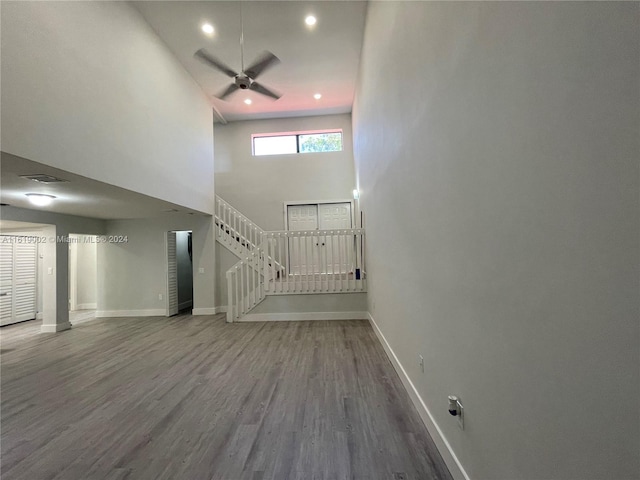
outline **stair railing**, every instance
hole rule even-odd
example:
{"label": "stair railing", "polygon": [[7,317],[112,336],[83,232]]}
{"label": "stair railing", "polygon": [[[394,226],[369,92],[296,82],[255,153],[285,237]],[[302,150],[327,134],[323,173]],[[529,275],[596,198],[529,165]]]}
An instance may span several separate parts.
{"label": "stair railing", "polygon": [[216,195],[216,213],[215,217],[217,228],[217,237],[222,243],[230,248],[241,256],[247,252],[255,249],[260,242],[263,230],[244,215],[221,198]]}
{"label": "stair railing", "polygon": [[265,298],[264,285],[263,277],[260,270],[261,260],[264,256],[264,252],[260,244],[255,249],[234,265],[226,272],[228,305],[227,308],[227,322],[231,323],[245,315]]}
{"label": "stair railing", "polygon": [[241,259],[226,272],[227,288],[227,322],[233,322],[241,318],[253,309],[268,295],[367,292],[364,252],[365,233],[363,229],[340,229],[297,231],[264,231],[221,198],[216,196],[216,213],[217,239]]}
{"label": "stair railing", "polygon": [[345,293],[366,291],[366,277],[364,253],[364,229],[337,229],[332,230],[288,231],[272,231],[264,232],[262,246],[265,251],[265,258],[274,259],[270,263],[264,262],[265,295],[308,293]]}

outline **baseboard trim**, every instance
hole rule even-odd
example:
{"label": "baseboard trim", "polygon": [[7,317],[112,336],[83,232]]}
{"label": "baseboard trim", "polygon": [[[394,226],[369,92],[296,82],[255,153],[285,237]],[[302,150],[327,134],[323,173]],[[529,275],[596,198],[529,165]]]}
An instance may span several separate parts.
{"label": "baseboard trim", "polygon": [[193,308],[192,311],[192,315],[196,316],[199,315],[213,315],[217,313],[215,307],[206,307],[204,308]]}
{"label": "baseboard trim", "polygon": [[62,323],[51,325],[42,325],[40,331],[40,333],[55,333],[67,330],[72,328],[72,326],[68,321]]}
{"label": "baseboard trim", "polygon": [[368,312],[356,311],[347,311],[345,312],[305,312],[283,313],[266,313],[248,314],[237,320],[239,322],[254,322],[277,321],[297,321],[320,320],[362,320],[367,319]]}
{"label": "baseboard trim", "polygon": [[395,353],[389,344],[370,313],[368,313],[368,318],[376,335],[380,341],[387,355],[399,376],[422,420],[432,437],[450,472],[455,480],[470,480],[470,478],[461,464],[443,433],[435,421],[431,413],[419,394],[406,372]]}
{"label": "baseboard trim", "polygon": [[100,311],[96,311],[96,318],[115,317],[139,317],[162,316],[166,316],[166,309],[145,309],[143,310],[118,310]]}
{"label": "baseboard trim", "polygon": [[72,324],[74,327],[78,325],[94,321],[98,320],[98,317],[94,316],[78,319],[74,320],[74,321]]}
{"label": "baseboard trim", "polygon": [[87,303],[85,304],[78,304],[76,310],[96,310],[97,308],[97,304],[95,303]]}

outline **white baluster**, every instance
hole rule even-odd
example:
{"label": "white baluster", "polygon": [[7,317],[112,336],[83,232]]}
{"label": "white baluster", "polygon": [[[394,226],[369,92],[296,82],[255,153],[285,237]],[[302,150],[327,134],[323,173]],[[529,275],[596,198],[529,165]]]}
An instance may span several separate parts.
{"label": "white baluster", "polygon": [[235,268],[235,294],[236,314],[236,318],[239,318],[240,314],[240,291],[239,278],[239,274],[238,272],[239,268],[237,265]]}
{"label": "white baluster", "polygon": [[361,291],[362,283],[357,280],[357,275],[359,271],[360,277],[361,279],[362,271],[360,267],[361,261],[361,255],[359,251],[360,239],[361,238],[359,234],[356,234],[355,239],[355,261],[354,274],[354,278],[356,278],[356,284],[358,287],[358,291]]}
{"label": "white baluster", "polygon": [[257,292],[256,283],[256,270],[258,267],[256,260],[255,252],[252,252],[251,256],[252,260],[251,276],[252,278],[252,300],[251,305],[252,307],[256,305],[257,301],[257,295],[256,297]]}
{"label": "white baluster", "polygon": [[282,268],[284,261],[282,254],[282,239],[279,233],[276,240],[274,244],[274,251],[276,255],[278,264],[278,273],[281,290],[279,291],[283,291],[285,278],[282,272]]}
{"label": "white baluster", "polygon": [[233,322],[233,294],[232,281],[233,283],[232,277],[233,275],[231,271],[226,272],[227,288],[227,310],[226,321],[229,323]]}
{"label": "white baluster", "polygon": [[[311,257],[313,252],[309,250],[311,250],[311,246],[313,243],[314,237],[307,236],[309,232],[303,232],[303,237],[302,241],[304,246],[305,266],[305,277],[307,281],[306,290],[308,293],[310,290],[310,274],[309,270],[311,267],[311,272],[315,271],[314,270],[313,259],[309,257]],[[302,291],[305,291],[303,282],[303,287]]]}

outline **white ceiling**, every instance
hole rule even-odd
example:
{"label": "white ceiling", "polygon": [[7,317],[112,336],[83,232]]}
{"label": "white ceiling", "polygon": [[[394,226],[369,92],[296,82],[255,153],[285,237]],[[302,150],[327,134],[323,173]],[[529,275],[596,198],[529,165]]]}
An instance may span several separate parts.
{"label": "white ceiling", "polygon": [[[0,202],[16,207],[34,209],[25,194],[30,193],[42,193],[56,196],[55,201],[49,206],[34,208],[44,211],[102,219],[117,219],[159,217],[174,215],[182,213],[203,215],[196,211],[151,197],[127,190],[2,152],[0,161],[2,169],[0,180]],[[68,181],[63,183],[44,184],[20,177],[20,175],[46,174]]]}
{"label": "white ceiling", "polygon": [[[133,3],[156,32],[211,99],[214,107],[226,121],[329,114],[351,112],[363,36],[366,7],[366,1],[237,1],[142,1]],[[231,83],[232,79],[192,58],[199,48],[204,48],[236,71],[240,72],[240,20],[241,8],[244,27],[244,62],[246,67],[264,50],[270,50],[281,60],[280,64],[264,72],[259,78],[259,82],[283,95],[277,102],[254,92],[238,91],[225,101],[218,100],[213,96]],[[312,29],[305,26],[304,19],[309,13],[317,17],[317,23]],[[207,21],[216,29],[210,38],[202,32],[201,27]],[[253,102],[250,106],[244,103],[244,98],[251,98]],[[318,101],[312,96],[321,92],[322,98]]]}

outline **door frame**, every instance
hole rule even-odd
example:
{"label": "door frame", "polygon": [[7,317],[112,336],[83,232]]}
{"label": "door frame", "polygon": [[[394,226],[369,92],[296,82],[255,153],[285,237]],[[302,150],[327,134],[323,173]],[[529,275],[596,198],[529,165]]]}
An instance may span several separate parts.
{"label": "door frame", "polygon": [[180,312],[179,293],[180,289],[180,285],[178,273],[177,233],[182,232],[186,232],[190,234],[191,242],[191,249],[190,253],[191,263],[192,292],[191,299],[191,309],[193,312],[195,301],[194,288],[196,279],[193,258],[193,229],[175,229],[166,231],[164,237],[164,262],[165,284],[164,300],[165,316],[168,317],[175,315],[171,313],[170,309],[169,298],[170,279],[169,278],[169,235],[172,234],[176,235],[176,287],[178,294],[178,313]]}
{"label": "door frame", "polygon": [[[342,199],[338,200],[318,200],[296,201],[285,201],[283,206],[284,226],[284,230],[289,231],[288,218],[288,206],[305,205],[320,205],[342,203],[349,203],[351,206],[351,224],[353,229],[356,223],[355,210],[355,204],[353,199]],[[319,214],[319,207],[318,212]]]}
{"label": "door frame", "polygon": [[76,242],[70,240],[79,238],[74,234],[69,234],[69,242],[68,275],[68,280],[69,296],[68,307],[69,311],[73,311],[77,310],[77,254],[78,254]]}

